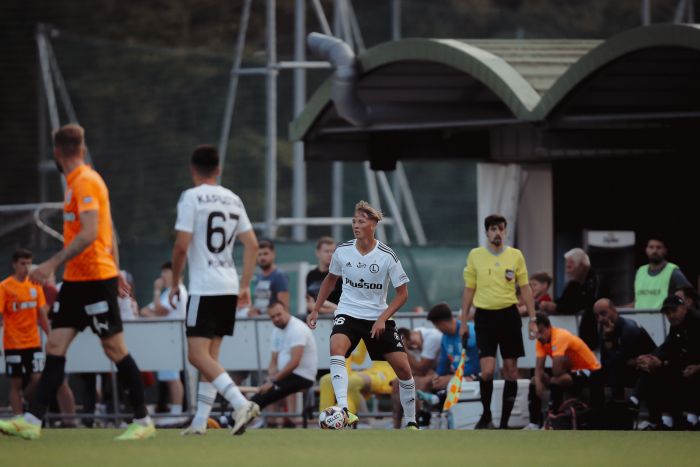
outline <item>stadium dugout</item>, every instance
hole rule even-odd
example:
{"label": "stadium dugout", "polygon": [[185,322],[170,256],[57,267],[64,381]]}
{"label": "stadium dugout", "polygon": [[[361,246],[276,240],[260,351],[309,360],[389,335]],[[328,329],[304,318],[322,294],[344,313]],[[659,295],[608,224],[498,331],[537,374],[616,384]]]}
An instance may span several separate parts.
{"label": "stadium dugout", "polygon": [[[665,236],[675,259],[693,282],[700,272],[700,250],[683,248],[692,242],[690,229],[678,229],[679,222],[687,217],[684,187],[693,187],[698,174],[682,156],[692,157],[697,150],[695,139],[700,119],[700,25],[668,25],[638,27],[605,40],[496,40],[408,39],[381,44],[354,58],[349,48],[333,47],[332,39],[313,34],[308,38],[311,50],[336,64],[336,74],[325,81],[290,126],[290,139],[304,141],[307,161],[369,161],[374,170],[392,170],[400,160],[474,159],[486,163],[478,170],[480,207],[496,208],[508,216],[508,208],[483,200],[506,197],[484,188],[488,183],[506,191],[508,176],[516,192],[521,187],[517,210],[518,245],[525,251],[531,270],[552,270],[554,262],[571,242],[580,244],[582,230],[634,230],[639,245],[652,234]],[[636,264],[645,263],[642,248],[637,248]]]}

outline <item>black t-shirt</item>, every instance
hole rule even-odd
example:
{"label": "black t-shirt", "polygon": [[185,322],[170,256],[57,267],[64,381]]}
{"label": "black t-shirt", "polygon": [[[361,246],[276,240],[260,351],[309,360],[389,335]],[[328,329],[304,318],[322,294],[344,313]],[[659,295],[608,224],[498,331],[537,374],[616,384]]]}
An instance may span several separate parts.
{"label": "black t-shirt", "polygon": [[[315,299],[317,298],[323,281],[328,274],[329,271],[321,272],[318,267],[308,273],[306,278],[307,294]],[[334,289],[330,294],[327,300],[337,305],[339,302],[342,291],[342,278],[339,278]]]}
{"label": "black t-shirt", "polygon": [[667,360],[672,368],[680,371],[688,365],[693,364],[700,364],[700,312],[696,310],[688,309],[687,315],[684,321],[679,325],[670,327],[668,337],[654,353],[663,360]]}

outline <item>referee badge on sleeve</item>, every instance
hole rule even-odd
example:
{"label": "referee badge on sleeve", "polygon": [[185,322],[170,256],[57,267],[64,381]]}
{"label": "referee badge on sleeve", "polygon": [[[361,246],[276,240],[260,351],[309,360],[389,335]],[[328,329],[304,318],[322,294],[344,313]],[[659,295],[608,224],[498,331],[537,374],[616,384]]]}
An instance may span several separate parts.
{"label": "referee badge on sleeve", "polygon": [[505,273],[505,277],[507,281],[512,281],[515,277],[515,271],[511,269],[506,269]]}

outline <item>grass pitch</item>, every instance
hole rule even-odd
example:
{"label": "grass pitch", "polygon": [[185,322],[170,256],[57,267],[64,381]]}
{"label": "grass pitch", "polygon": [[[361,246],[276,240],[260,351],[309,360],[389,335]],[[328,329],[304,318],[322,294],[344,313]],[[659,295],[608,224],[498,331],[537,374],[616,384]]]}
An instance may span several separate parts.
{"label": "grass pitch", "polygon": [[244,436],[232,437],[227,430],[210,430],[206,436],[185,438],[179,435],[179,430],[159,430],[156,439],[138,442],[117,442],[112,439],[121,431],[104,429],[82,430],[44,430],[40,441],[27,441],[0,435],[0,466],[31,467],[35,466],[158,467],[188,466],[267,466],[380,467],[407,466],[444,467],[461,465],[534,466],[642,466],[669,467],[699,465],[700,432],[661,432],[529,431],[441,431],[347,430],[338,432],[315,430],[249,430]]}

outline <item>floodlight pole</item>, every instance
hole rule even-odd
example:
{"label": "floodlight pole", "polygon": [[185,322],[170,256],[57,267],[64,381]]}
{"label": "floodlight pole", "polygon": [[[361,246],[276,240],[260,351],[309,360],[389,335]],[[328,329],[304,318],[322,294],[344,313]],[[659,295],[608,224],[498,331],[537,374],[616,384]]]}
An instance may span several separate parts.
{"label": "floodlight pole", "polygon": [[[223,174],[226,157],[228,144],[234,113],[235,105],[239,76],[239,70],[241,65],[250,13],[252,0],[245,0],[243,7],[239,25],[238,36],[234,56],[234,61],[231,69],[229,86],[225,106],[224,119],[218,149],[219,149],[221,170]],[[218,179],[221,181],[221,174]]]}
{"label": "floodlight pole", "polygon": [[[332,164],[332,182],[331,217],[343,217],[343,163],[335,160]],[[345,0],[334,0],[334,19],[333,32],[336,37],[340,37],[350,44],[347,37],[344,37],[342,20],[343,8],[342,4]],[[337,241],[341,241],[342,229],[342,225],[334,225],[332,228],[332,236]]]}
{"label": "floodlight pole", "polygon": [[[293,181],[292,204],[292,216],[298,218],[305,218],[307,214],[306,203],[306,168],[304,160],[304,141],[293,142]],[[306,34],[305,9],[305,0],[295,0],[295,27],[294,60],[299,63],[305,62],[305,38]],[[299,116],[304,108],[306,100],[306,70],[300,67],[294,69],[293,76],[294,89],[293,102],[293,113],[295,118]],[[292,229],[292,238],[296,241],[305,241],[307,230],[305,225],[295,225]]]}
{"label": "floodlight pole", "polygon": [[[397,41],[401,39],[401,0],[391,0],[391,37],[392,41]],[[396,200],[397,210],[400,212],[402,208],[401,188],[398,171],[400,166],[400,162],[397,162],[397,167],[391,177],[392,187],[392,191]],[[399,229],[393,229],[393,241],[396,242],[402,238]]]}
{"label": "floodlight pole", "polygon": [[276,201],[277,191],[277,83],[278,70],[276,68],[277,57],[276,42],[276,0],[267,0],[266,17],[267,56],[266,99],[266,142],[265,205],[265,211],[266,235],[271,238],[275,237],[276,229],[275,222],[277,205]]}
{"label": "floodlight pole", "polygon": [[[60,126],[60,120],[54,87],[51,66],[50,48],[46,32],[50,26],[44,24],[39,24],[36,31],[35,38],[37,45],[40,72],[41,74],[40,85],[43,89],[39,96],[45,98],[45,108],[44,103],[40,104],[40,108],[45,110],[48,109],[48,115],[51,127],[51,132],[57,130]],[[47,152],[43,152],[39,164],[39,169],[42,175],[40,179],[42,196],[47,196],[41,201],[47,201],[48,197],[48,192],[46,172],[55,168],[52,164],[51,157]],[[48,146],[46,139],[45,113],[39,112],[39,118],[45,119],[39,125],[39,130],[44,132],[43,136],[40,136],[40,143],[44,148]],[[63,190],[64,192],[66,188],[66,181],[64,176],[60,173],[60,178]]]}

